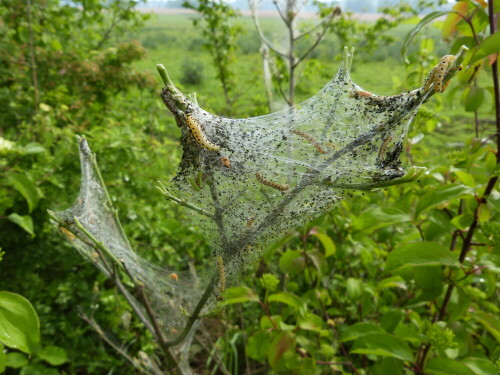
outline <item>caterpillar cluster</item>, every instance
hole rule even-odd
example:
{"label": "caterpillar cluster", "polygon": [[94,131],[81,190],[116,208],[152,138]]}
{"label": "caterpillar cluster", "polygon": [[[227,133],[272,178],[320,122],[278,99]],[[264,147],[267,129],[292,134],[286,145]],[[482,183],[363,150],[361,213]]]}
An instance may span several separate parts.
{"label": "caterpillar cluster", "polygon": [[[456,58],[454,55],[445,55],[440,61],[431,71],[428,76],[424,83],[424,89],[425,91],[429,90],[431,84],[434,84],[434,88],[437,93],[441,93],[447,88],[451,81],[449,81],[443,85],[443,82],[447,72],[448,72],[450,66]],[[461,71],[462,67],[460,66],[456,68]]]}
{"label": "caterpillar cluster", "polygon": [[325,154],[326,152],[316,140],[310,135],[304,132],[297,130],[291,130],[291,132],[295,134],[304,138],[305,139],[314,146],[317,151],[321,154]]}
{"label": "caterpillar cluster", "polygon": [[287,184],[279,184],[269,180],[265,179],[260,173],[261,172],[257,172],[256,175],[257,180],[261,183],[265,185],[275,189],[283,192],[289,189],[289,185]]}
{"label": "caterpillar cluster", "polygon": [[189,127],[190,131],[196,142],[204,148],[210,151],[216,151],[221,150],[219,146],[212,143],[207,139],[202,130],[200,125],[192,116],[190,111],[186,110],[185,118],[187,126]]}

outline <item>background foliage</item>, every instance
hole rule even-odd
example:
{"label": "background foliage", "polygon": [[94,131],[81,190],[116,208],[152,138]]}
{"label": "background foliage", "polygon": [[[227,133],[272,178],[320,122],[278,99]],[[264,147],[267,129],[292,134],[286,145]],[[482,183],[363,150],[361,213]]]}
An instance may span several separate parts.
{"label": "background foliage", "polygon": [[[152,352],[151,338],[131,315],[130,309],[108,282],[59,237],[47,218],[46,208],[68,208],[78,191],[79,173],[75,134],[85,134],[99,159],[101,170],[129,237],[142,256],[161,264],[183,268],[188,260],[200,265],[210,252],[199,230],[191,226],[187,213],[162,201],[155,189],[155,180],[173,177],[180,156],[179,131],[157,98],[161,80],[153,74],[156,63],[166,63],[173,79],[186,92],[197,91],[199,104],[210,111],[241,117],[267,113],[267,104],[261,70],[258,38],[249,18],[231,19],[230,52],[229,97],[224,95],[220,69],[212,64],[215,41],[190,23],[195,16],[146,16],[133,11],[134,1],[77,1],[73,7],[57,0],[19,2],[6,0],[0,4],[0,118],[0,244],[4,252],[0,270],[0,320],[7,298],[14,298],[32,322],[29,305],[18,294],[30,300],[39,317],[41,337],[16,350],[0,336],[0,342],[9,347],[0,353],[0,370],[8,374],[77,374],[131,373],[130,369],[78,316],[79,307],[127,344],[129,352]],[[484,55],[462,72],[449,89],[426,104],[414,122],[406,149],[412,153],[408,163],[429,167],[429,173],[418,182],[366,194],[356,192],[333,211],[280,240],[227,294],[224,311],[207,319],[192,349],[192,365],[201,373],[388,374],[422,373],[494,375],[499,372],[500,334],[498,279],[500,268],[500,195],[496,178],[499,174],[491,64],[494,58]],[[408,66],[399,55],[404,35],[414,28],[419,19],[395,14],[397,24],[376,26],[344,18],[312,53],[299,74],[296,95],[300,101],[319,90],[338,68],[337,54],[344,44],[358,44],[352,77],[367,90],[385,95],[418,87],[441,55],[455,52],[465,43],[479,56],[489,34],[488,10],[484,1],[458,1],[455,12],[423,27],[410,45]],[[284,35],[277,18],[261,19],[262,28],[277,41]],[[312,20],[303,20],[302,27],[312,26]]]}

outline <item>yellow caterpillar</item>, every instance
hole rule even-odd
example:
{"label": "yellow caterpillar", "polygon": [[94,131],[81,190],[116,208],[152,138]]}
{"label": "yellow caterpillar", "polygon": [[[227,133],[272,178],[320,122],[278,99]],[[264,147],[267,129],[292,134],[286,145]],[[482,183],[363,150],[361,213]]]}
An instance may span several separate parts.
{"label": "yellow caterpillar", "polygon": [[223,259],[220,255],[218,256],[217,257],[217,265],[219,276],[219,293],[222,295],[224,293],[225,289],[225,273]]}
{"label": "yellow caterpillar", "polygon": [[291,132],[297,135],[302,137],[312,144],[320,154],[325,154],[326,152],[316,140],[310,135],[304,132],[297,130],[291,130]]}
{"label": "yellow caterpillar", "polygon": [[377,162],[380,163],[382,162],[386,154],[387,148],[389,143],[392,139],[392,136],[387,136],[383,141],[379,150],[377,158]]}
{"label": "yellow caterpillar", "polygon": [[270,187],[280,191],[285,191],[289,189],[289,185],[287,184],[279,184],[266,179],[258,172],[257,171],[256,176],[257,180],[263,184]]}
{"label": "yellow caterpillar", "polygon": [[[439,63],[432,69],[424,83],[424,91],[428,91],[431,85],[434,84],[434,88],[437,93],[441,93],[447,88],[451,81],[447,82],[443,85],[444,78],[450,69],[450,66],[456,58],[454,55],[447,55],[442,57]],[[463,68],[460,66],[455,69],[461,70]]]}
{"label": "yellow caterpillar", "polygon": [[190,130],[190,131],[196,142],[204,148],[210,151],[217,151],[221,148],[219,146],[212,143],[207,139],[202,130],[200,125],[192,116],[190,111],[186,109],[185,117],[186,123]]}

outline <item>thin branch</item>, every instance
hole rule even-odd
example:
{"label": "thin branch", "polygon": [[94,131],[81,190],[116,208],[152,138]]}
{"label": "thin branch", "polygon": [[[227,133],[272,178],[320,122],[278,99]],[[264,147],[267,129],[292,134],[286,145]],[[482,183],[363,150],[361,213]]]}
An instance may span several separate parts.
{"label": "thin branch", "polygon": [[137,290],[142,301],[142,303],[151,322],[155,333],[155,337],[156,337],[171,368],[172,369],[178,369],[178,363],[171,352],[169,348],[166,344],[167,340],[160,326],[157,318],[153,310],[150,302],[144,290],[144,284],[137,280],[131,273],[123,262],[123,267],[126,273],[131,280],[134,284]]}
{"label": "thin branch", "polygon": [[[79,308],[79,315],[83,320],[89,324],[94,331],[98,334],[100,338],[113,348],[117,353],[129,362],[138,370],[142,373],[147,374],[149,373],[140,365],[139,361],[135,360],[123,349],[123,345],[119,345],[109,338],[108,336],[102,329],[96,321],[88,316]],[[155,370],[155,374],[159,375],[163,374],[160,372],[156,372]]]}
{"label": "thin branch", "polygon": [[171,194],[166,188],[161,181],[157,182],[161,185],[156,188],[165,196],[165,198],[174,202],[181,206],[185,207],[190,209],[214,220],[215,220],[215,216],[212,214],[190,203]]}
{"label": "thin branch", "polygon": [[250,7],[253,20],[260,39],[271,50],[277,54],[285,58],[288,57],[288,54],[281,51],[275,47],[274,46],[265,36],[261,28],[259,23],[258,18],[256,7],[256,5],[254,1],[250,1]]}
{"label": "thin branch", "polygon": [[295,62],[295,66],[297,66],[314,50],[323,38],[325,36],[326,32],[329,28],[330,25],[333,20],[335,14],[333,11],[332,13],[324,27],[320,34],[317,36],[315,41],[307,51]]}
{"label": "thin branch", "polygon": [[274,4],[278,12],[280,17],[285,24],[285,25],[290,26],[290,20],[284,16],[280,7],[279,6],[277,1],[275,0],[273,0],[273,4]]}
{"label": "thin branch", "polygon": [[197,339],[198,343],[206,350],[210,357],[214,359],[218,366],[221,372],[225,375],[231,375],[223,361],[218,349],[213,343],[207,330],[204,325],[200,325],[200,331],[205,340],[214,348],[211,352],[210,349],[204,341],[198,338]]}
{"label": "thin branch", "polygon": [[28,22],[29,40],[30,62],[32,73],[32,77],[34,92],[34,113],[37,114],[40,99],[39,98],[39,88],[37,70],[36,55],[34,43],[34,35],[32,25],[32,16],[31,11],[32,9],[31,4],[31,0],[27,0],[27,14]]}

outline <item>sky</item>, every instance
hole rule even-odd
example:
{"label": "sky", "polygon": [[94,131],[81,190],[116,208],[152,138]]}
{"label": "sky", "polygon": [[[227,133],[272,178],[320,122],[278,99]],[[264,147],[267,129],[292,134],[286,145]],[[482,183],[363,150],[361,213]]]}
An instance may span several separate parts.
{"label": "sky", "polygon": [[[378,8],[385,5],[397,4],[401,0],[338,0],[334,1],[324,0],[319,1],[338,3],[342,9],[363,13],[376,13]],[[147,3],[140,6],[143,7],[159,8],[172,7],[181,7],[182,0],[147,0]],[[248,0],[224,0],[233,4],[233,7],[237,9],[249,9]],[[275,9],[272,0],[261,0],[259,8],[261,10]],[[303,9],[313,11],[317,8],[313,6],[307,6]],[[412,3],[416,3],[418,0],[406,0],[406,2]],[[456,1],[453,0],[448,0],[449,6]]]}

